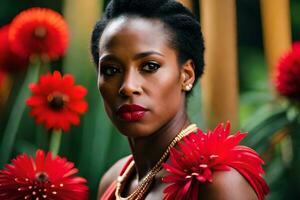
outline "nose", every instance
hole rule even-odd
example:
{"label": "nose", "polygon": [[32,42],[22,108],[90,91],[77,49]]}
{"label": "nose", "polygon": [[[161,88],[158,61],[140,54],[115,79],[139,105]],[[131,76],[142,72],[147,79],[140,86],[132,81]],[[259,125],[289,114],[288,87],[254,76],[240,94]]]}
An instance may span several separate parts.
{"label": "nose", "polygon": [[119,90],[119,94],[122,96],[129,97],[134,95],[138,95],[142,94],[142,91],[140,78],[138,74],[139,73],[132,70],[124,74],[124,78],[122,84],[121,82],[121,86]]}

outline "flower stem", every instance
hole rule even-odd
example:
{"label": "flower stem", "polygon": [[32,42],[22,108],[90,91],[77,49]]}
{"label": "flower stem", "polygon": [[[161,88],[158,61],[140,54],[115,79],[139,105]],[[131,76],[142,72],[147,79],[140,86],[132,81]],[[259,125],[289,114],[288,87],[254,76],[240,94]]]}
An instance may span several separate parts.
{"label": "flower stem", "polygon": [[60,129],[53,129],[52,134],[51,132],[51,137],[49,149],[52,153],[54,157],[55,156],[59,153],[59,151],[61,140],[62,130]]}
{"label": "flower stem", "polygon": [[13,146],[15,142],[16,137],[21,121],[23,115],[26,107],[25,100],[29,97],[30,93],[29,88],[28,90],[28,85],[33,82],[36,82],[38,78],[40,66],[41,63],[37,60],[36,62],[30,64],[24,81],[19,91],[12,108],[6,127],[4,131],[2,140],[0,146],[0,167],[4,166],[4,164],[8,162],[8,160],[11,155],[13,150]]}

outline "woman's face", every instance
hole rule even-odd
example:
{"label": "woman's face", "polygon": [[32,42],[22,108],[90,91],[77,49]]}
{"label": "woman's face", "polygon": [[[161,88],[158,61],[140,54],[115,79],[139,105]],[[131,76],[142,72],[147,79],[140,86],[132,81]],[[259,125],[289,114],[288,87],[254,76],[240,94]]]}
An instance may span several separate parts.
{"label": "woman's face", "polygon": [[177,52],[168,45],[168,34],[160,21],[137,18],[131,18],[119,17],[109,24],[104,31],[100,41],[98,80],[98,86],[101,94],[104,100],[104,106],[109,117],[119,130],[125,135],[131,137],[140,137],[147,136],[158,130],[164,125],[172,122],[176,117],[180,109],[184,108],[185,96],[182,88],[183,77],[177,61]]}

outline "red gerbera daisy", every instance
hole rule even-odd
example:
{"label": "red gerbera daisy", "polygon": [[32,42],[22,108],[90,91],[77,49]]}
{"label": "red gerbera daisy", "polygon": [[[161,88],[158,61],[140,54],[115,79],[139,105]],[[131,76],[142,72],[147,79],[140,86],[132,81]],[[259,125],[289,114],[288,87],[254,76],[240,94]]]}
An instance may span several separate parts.
{"label": "red gerbera daisy", "polygon": [[1,89],[4,84],[7,74],[3,71],[0,69],[0,91]]}
{"label": "red gerbera daisy", "polygon": [[37,150],[35,159],[25,154],[19,156],[12,160],[12,164],[6,165],[5,169],[0,171],[0,199],[11,200],[28,199],[43,200],[41,199],[64,200],[84,200],[88,198],[88,187],[85,185],[86,181],[84,178],[72,176],[79,171],[75,168],[73,163],[69,162],[64,158],[57,157],[53,158],[51,153],[46,154],[41,150]]}
{"label": "red gerbera daisy", "polygon": [[16,16],[12,22],[9,34],[9,38],[12,46],[12,50],[18,54],[26,57],[30,57],[35,55],[39,56],[43,59],[55,59],[64,54],[67,47],[69,38],[68,33],[68,29],[67,25],[62,16],[58,13],[50,9],[44,8],[32,8],[21,12],[21,13]]}
{"label": "red gerbera daisy", "polygon": [[32,109],[30,113],[36,120],[36,122],[40,124],[44,124],[47,129],[53,128],[54,129],[63,129],[66,133],[70,128],[70,124],[78,125],[80,123],[79,114],[84,114],[87,110],[88,105],[84,98],[87,94],[87,90],[82,86],[78,85],[74,85],[74,80],[73,76],[69,74],[61,76],[60,72],[56,71],[53,74],[49,73],[45,75],[40,78],[39,83],[35,84],[31,84],[29,87],[33,94],[32,96],[27,99],[27,105],[31,107]]}
{"label": "red gerbera daisy", "polygon": [[171,184],[164,191],[165,195],[164,200],[174,200],[198,200],[198,193],[200,184],[206,182],[212,182],[213,178],[212,173],[215,171],[225,171],[230,170],[230,167],[235,169],[247,179],[255,191],[259,199],[262,200],[269,190],[267,185],[261,176],[264,172],[261,166],[263,162],[255,151],[247,147],[238,145],[239,142],[244,138],[246,134],[239,132],[234,135],[229,136],[230,130],[230,123],[227,123],[225,129],[221,123],[212,131],[208,131],[207,135],[200,130],[195,133],[191,133],[183,138],[182,142],[178,143],[179,150],[172,148],[170,152],[170,163],[166,163],[162,166],[170,173],[164,177],[163,182]]}
{"label": "red gerbera daisy", "polygon": [[3,71],[0,67],[0,110],[5,106],[5,102],[6,103],[9,96],[10,90],[10,80],[8,75],[7,72]]}
{"label": "red gerbera daisy", "polygon": [[276,88],[278,92],[282,95],[292,99],[299,100],[300,100],[300,42],[296,42],[293,46],[292,50],[291,50],[287,53],[281,57],[277,65],[277,72],[275,82]]}
{"label": "red gerbera daisy", "polygon": [[0,69],[2,69],[9,72],[14,72],[18,70],[26,69],[26,68],[28,65],[28,60],[24,57],[17,56],[16,54],[11,51],[8,38],[9,29],[10,25],[6,25],[0,28]]}

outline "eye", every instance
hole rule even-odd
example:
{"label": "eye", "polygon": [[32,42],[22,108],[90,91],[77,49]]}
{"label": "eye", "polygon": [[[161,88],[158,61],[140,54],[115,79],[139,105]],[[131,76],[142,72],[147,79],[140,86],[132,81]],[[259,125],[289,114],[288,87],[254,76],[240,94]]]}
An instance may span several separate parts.
{"label": "eye", "polygon": [[120,73],[120,69],[117,68],[112,66],[101,66],[100,69],[101,74],[103,74],[105,76],[112,76],[116,74],[116,73]]}
{"label": "eye", "polygon": [[160,64],[159,64],[155,62],[149,62],[147,63],[142,66],[142,70],[148,72],[153,72],[157,71],[160,67]]}

